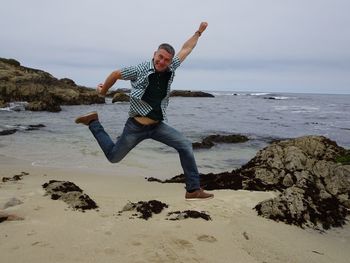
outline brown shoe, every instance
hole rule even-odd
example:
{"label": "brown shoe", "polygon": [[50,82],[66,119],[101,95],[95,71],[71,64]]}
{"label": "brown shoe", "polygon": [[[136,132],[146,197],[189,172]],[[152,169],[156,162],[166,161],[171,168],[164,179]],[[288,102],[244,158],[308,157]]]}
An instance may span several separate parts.
{"label": "brown shoe", "polygon": [[79,124],[80,123],[85,125],[89,125],[90,122],[96,120],[98,120],[98,115],[96,111],[94,111],[89,113],[88,113],[84,115],[82,115],[75,119],[75,123]]}
{"label": "brown shoe", "polygon": [[191,193],[190,192],[186,192],[185,199],[189,201],[196,200],[205,200],[213,198],[214,196],[215,195],[211,194],[204,192],[204,191],[201,187],[201,189],[195,191]]}

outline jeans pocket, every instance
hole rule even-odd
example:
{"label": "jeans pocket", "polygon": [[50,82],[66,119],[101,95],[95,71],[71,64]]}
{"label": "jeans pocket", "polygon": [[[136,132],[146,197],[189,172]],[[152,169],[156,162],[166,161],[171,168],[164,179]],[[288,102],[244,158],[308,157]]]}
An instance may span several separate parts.
{"label": "jeans pocket", "polygon": [[143,129],[144,128],[143,125],[139,124],[132,118],[128,118],[127,122],[126,123],[125,127],[128,131],[137,132],[141,132]]}

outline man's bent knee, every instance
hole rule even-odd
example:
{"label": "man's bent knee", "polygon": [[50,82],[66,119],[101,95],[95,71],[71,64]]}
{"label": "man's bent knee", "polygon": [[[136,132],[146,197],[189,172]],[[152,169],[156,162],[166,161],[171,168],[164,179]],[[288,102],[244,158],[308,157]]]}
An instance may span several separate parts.
{"label": "man's bent knee", "polygon": [[124,157],[121,158],[117,156],[106,156],[109,162],[112,163],[119,163],[123,158]]}

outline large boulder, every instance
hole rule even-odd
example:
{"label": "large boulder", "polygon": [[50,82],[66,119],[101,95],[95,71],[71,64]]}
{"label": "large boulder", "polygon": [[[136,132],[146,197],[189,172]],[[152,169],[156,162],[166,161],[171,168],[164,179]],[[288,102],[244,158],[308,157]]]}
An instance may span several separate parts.
{"label": "large boulder", "polygon": [[344,224],[350,207],[350,166],[335,162],[338,157],[346,155],[347,151],[343,148],[339,146],[333,141],[321,136],[307,136],[298,138],[274,143],[262,150],[249,162],[237,171],[243,178],[242,185],[244,189],[255,190],[277,190],[281,193],[275,198],[261,202],[255,208],[261,216],[268,218],[302,226],[306,225],[316,227],[322,227],[327,229],[333,226],[340,226]]}
{"label": "large boulder", "polygon": [[29,102],[28,110],[35,110],[60,111],[60,105],[75,105],[86,104],[105,103],[104,98],[99,96],[93,89],[89,89],[85,87],[76,85],[74,81],[66,78],[58,80],[50,74],[41,70],[34,69],[21,66],[18,61],[11,59],[6,59],[0,58],[0,95],[4,105],[5,102],[24,101]]}
{"label": "large boulder", "polygon": [[106,97],[111,97],[113,98],[115,94],[120,93],[124,93],[129,94],[131,93],[131,89],[127,88],[119,88],[115,90],[111,90],[107,92]]}
{"label": "large boulder", "polygon": [[129,102],[130,100],[130,99],[129,95],[122,92],[118,92],[114,94],[112,101],[112,103],[119,102]]}
{"label": "large boulder", "polygon": [[45,100],[43,101],[33,101],[28,103],[25,107],[26,110],[35,111],[44,111],[57,112],[61,111],[61,109],[60,105],[54,102]]}
{"label": "large boulder", "polygon": [[322,136],[305,136],[299,138],[276,142],[259,151],[254,158],[240,168],[238,172],[245,178],[243,188],[254,190],[271,190],[269,189],[283,190],[299,182],[303,179],[309,176],[327,179],[325,178],[334,177],[335,171],[341,169],[346,169],[346,166],[336,163],[337,157],[346,154],[346,150],[327,138]]}

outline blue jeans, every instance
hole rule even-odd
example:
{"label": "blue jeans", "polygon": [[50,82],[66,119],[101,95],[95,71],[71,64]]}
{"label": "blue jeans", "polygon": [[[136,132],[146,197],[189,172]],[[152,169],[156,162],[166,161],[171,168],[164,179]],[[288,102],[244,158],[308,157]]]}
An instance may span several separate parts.
{"label": "blue jeans", "polygon": [[96,139],[108,160],[113,163],[116,163],[122,160],[137,144],[146,139],[153,139],[174,148],[178,151],[182,168],[184,172],[186,183],[186,188],[188,191],[195,190],[200,188],[200,182],[199,175],[192,148],[192,143],[177,130],[162,122],[152,125],[142,125],[132,118],[129,118],[126,123],[122,134],[116,142],[114,143],[101,124],[98,120],[90,123],[89,128]]}

